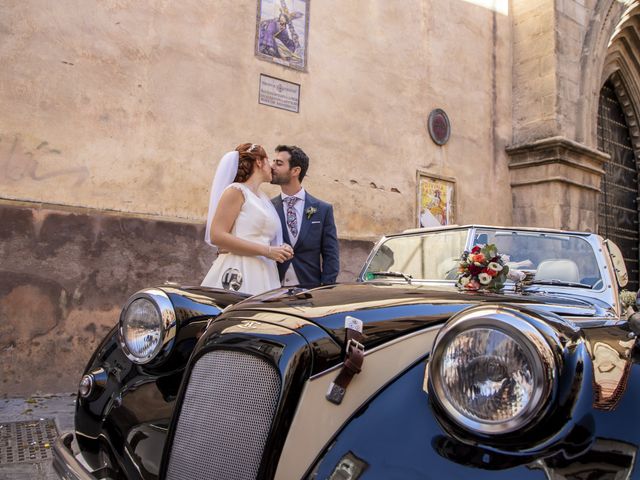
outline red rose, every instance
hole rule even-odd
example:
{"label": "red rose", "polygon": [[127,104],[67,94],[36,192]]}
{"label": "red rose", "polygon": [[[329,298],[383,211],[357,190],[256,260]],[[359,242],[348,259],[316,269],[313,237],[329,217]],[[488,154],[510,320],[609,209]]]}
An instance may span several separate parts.
{"label": "red rose", "polygon": [[494,277],[496,276],[498,272],[494,270],[489,268],[486,268],[482,271],[485,273],[486,273],[492,277]]}
{"label": "red rose", "polygon": [[484,267],[477,266],[473,264],[470,264],[468,268],[470,274],[474,276],[475,276],[482,272],[483,268]]}
{"label": "red rose", "polygon": [[472,248],[471,253],[474,253],[475,254],[480,252],[481,251],[481,247],[480,247],[476,245]]}

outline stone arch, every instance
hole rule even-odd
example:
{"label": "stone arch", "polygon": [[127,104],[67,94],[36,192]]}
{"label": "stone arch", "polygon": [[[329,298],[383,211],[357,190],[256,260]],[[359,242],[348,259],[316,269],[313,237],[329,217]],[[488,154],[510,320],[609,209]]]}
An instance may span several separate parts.
{"label": "stone arch", "polygon": [[[610,80],[614,87],[616,95],[622,108],[629,132],[636,163],[636,168],[640,171],[640,1],[633,1],[628,4],[611,35],[600,75],[593,77],[599,79],[597,94],[599,96],[602,87],[606,81]],[[597,126],[597,102],[593,102],[595,110],[590,117],[594,125],[594,131]]]}
{"label": "stone arch", "polygon": [[[582,48],[580,63],[581,72],[576,120],[576,141],[593,148],[597,148],[597,116],[600,91],[607,79],[617,71],[625,87],[625,94],[633,109],[640,105],[640,64],[637,60],[640,56],[640,1],[636,0],[623,4],[617,0],[599,0],[595,5]],[[631,129],[638,115],[634,115],[629,124]],[[634,148],[640,148],[640,144],[636,145],[638,138],[634,137]]]}
{"label": "stone arch", "polygon": [[603,79],[602,84],[607,80],[610,80],[614,87],[616,95],[622,107],[629,131],[636,160],[636,168],[640,169],[640,128],[638,112],[640,95],[636,85],[627,83],[624,79],[629,77],[629,74],[625,75],[623,70],[619,69],[614,71]]}
{"label": "stone arch", "polygon": [[[578,122],[584,122],[577,130],[578,135],[582,135],[582,143],[597,146],[598,107],[600,99],[600,93],[606,82],[610,82],[608,88],[612,86],[629,134],[629,145],[633,153],[631,162],[635,164],[636,175],[635,182],[637,191],[640,152],[640,1],[630,1],[623,4],[609,4],[607,14],[599,27],[599,34],[595,34],[596,30],[589,30],[583,46],[582,71],[581,102],[582,111],[578,111]],[[631,284],[635,287],[638,281],[638,251],[627,245],[627,252],[623,247],[623,255],[627,258]],[[603,189],[605,183],[620,174],[616,169],[621,167],[606,163],[604,169],[608,172],[603,179]],[[607,210],[607,199],[600,196],[601,213]],[[614,221],[614,229],[630,228],[627,220],[619,225]],[[629,239],[622,235],[619,240],[628,243]],[[592,60],[584,59],[590,53]],[[604,1],[598,4],[604,9]],[[616,234],[612,234],[612,238],[616,241]],[[637,232],[637,223],[633,230]],[[589,29],[596,28],[594,24]]]}

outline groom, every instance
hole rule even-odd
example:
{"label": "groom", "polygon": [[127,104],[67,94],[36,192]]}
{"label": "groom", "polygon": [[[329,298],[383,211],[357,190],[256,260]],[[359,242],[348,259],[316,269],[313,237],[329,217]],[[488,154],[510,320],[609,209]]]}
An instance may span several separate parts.
{"label": "groom", "polygon": [[271,199],[279,215],[282,226],[284,241],[293,247],[294,255],[292,259],[278,264],[279,274],[283,286],[297,286],[308,288],[335,283],[339,269],[339,250],[332,205],[313,197],[302,188],[301,183],[305,176],[309,165],[309,159],[302,149],[295,146],[279,145],[276,149],[276,155],[272,165],[272,184],[281,185],[282,194]]}

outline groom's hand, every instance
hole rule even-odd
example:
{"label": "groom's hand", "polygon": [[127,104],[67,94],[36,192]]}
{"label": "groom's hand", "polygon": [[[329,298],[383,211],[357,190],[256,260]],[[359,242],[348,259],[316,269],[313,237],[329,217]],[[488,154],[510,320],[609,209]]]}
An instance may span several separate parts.
{"label": "groom's hand", "polygon": [[280,246],[270,246],[268,252],[267,257],[280,263],[288,260],[293,257],[293,249],[289,245],[285,244]]}

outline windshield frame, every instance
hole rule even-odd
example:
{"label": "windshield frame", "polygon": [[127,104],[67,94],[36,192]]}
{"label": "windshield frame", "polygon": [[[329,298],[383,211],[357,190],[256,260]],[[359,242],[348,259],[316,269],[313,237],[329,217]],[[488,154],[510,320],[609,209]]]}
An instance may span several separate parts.
{"label": "windshield frame", "polygon": [[[473,229],[470,227],[446,227],[444,228],[416,229],[401,233],[383,236],[375,245],[370,252],[358,276],[358,281],[367,283],[368,282],[380,281],[380,279],[384,278],[401,282],[406,284],[406,282],[398,278],[388,277],[382,277],[372,280],[366,280],[365,277],[370,264],[380,247],[390,239],[401,237],[418,237],[426,234],[433,233],[459,231],[467,231],[466,239],[464,245],[464,250],[471,250],[470,240],[474,237],[468,233]],[[447,285],[455,285],[455,280],[437,279],[432,279],[412,278],[412,283]]]}
{"label": "windshield frame", "polygon": [[[610,273],[614,271],[609,258],[604,247],[604,240],[598,235],[591,233],[566,231],[551,229],[541,229],[522,227],[502,227],[479,225],[468,225],[464,226],[458,226],[423,229],[414,229],[401,233],[383,236],[375,245],[369,254],[357,278],[357,282],[370,283],[379,282],[408,284],[404,279],[382,276],[366,281],[365,276],[372,260],[380,247],[390,239],[400,237],[416,236],[447,231],[467,231],[464,249],[469,250],[473,247],[472,241],[476,236],[478,230],[497,230],[509,232],[555,236],[566,236],[577,237],[585,241],[591,246],[602,281],[602,286],[597,289],[589,289],[570,286],[533,284],[525,287],[526,292],[533,293],[550,293],[595,298],[611,306],[619,315],[618,285]],[[412,278],[412,284],[421,285],[433,285],[455,287],[456,280]],[[515,292],[515,282],[509,281],[505,285],[504,292]]]}

